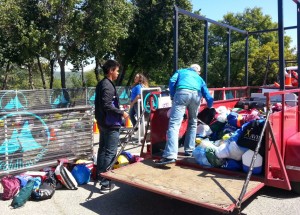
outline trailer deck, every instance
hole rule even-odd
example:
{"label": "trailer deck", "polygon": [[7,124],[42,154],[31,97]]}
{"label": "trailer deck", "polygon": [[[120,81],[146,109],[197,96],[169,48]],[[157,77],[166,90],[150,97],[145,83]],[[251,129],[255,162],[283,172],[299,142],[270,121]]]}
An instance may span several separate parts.
{"label": "trailer deck", "polygon": [[[230,212],[234,210],[236,202],[239,196],[243,186],[245,178],[241,177],[231,176],[219,173],[209,171],[209,169],[201,169],[174,164],[170,164],[162,167],[157,167],[151,159],[148,159],[141,162],[139,162],[120,168],[102,174],[104,177],[136,187],[183,201],[222,212]],[[243,200],[244,201],[250,196],[264,186],[264,183],[257,181],[250,181],[246,194]]]}

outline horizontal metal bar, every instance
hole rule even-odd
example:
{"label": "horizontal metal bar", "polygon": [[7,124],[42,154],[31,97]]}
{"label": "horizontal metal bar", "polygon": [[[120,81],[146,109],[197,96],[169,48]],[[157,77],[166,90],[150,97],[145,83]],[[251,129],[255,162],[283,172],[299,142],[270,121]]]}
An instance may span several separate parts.
{"label": "horizontal metal bar", "polygon": [[195,18],[199,20],[207,21],[207,22],[220,26],[231,30],[236,31],[243,34],[248,34],[248,32],[244,30],[239,29],[235,27],[222,23],[216,21],[202,16],[200,15],[195,14],[180,8],[177,8],[178,12],[178,13],[186,15],[190,17]]}
{"label": "horizontal metal bar", "polygon": [[[257,31],[248,32],[249,35],[261,33],[265,33],[274,31],[278,31],[278,28],[274,29],[269,29]],[[295,29],[298,27],[296,26],[291,26],[289,27],[285,27],[284,30],[288,30]]]}

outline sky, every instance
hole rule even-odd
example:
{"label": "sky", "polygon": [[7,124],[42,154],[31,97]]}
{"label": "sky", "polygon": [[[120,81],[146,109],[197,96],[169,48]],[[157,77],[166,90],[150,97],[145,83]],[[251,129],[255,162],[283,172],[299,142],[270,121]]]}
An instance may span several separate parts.
{"label": "sky", "polygon": [[[264,15],[269,15],[272,17],[272,21],[278,23],[278,9],[277,11],[278,1],[276,0],[213,0],[190,0],[193,6],[193,11],[201,9],[201,15],[203,15],[207,18],[218,21],[218,20],[222,20],[224,15],[230,12],[235,13],[243,13],[246,8],[252,8],[257,7],[261,7]],[[284,27],[295,26],[297,25],[297,8],[296,3],[291,0],[283,0],[283,11]],[[295,29],[285,31],[285,34],[291,37],[293,41],[291,45],[296,48],[297,40],[297,30]]]}

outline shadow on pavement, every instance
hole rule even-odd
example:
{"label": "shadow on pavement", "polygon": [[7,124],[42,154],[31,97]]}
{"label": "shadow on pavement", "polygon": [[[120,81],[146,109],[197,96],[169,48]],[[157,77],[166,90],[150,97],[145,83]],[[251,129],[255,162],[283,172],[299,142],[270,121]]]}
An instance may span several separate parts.
{"label": "shadow on pavement", "polygon": [[[132,187],[127,185],[116,183],[117,188],[110,193],[103,195],[93,199],[91,198],[80,205],[98,214],[105,215],[122,215],[137,215],[141,214],[146,215],[154,214],[159,215],[178,215],[187,214],[191,215],[195,214],[208,215],[216,215],[220,213],[197,206],[166,197],[153,193]],[[84,187],[93,192],[100,192],[98,191],[99,186],[92,188],[90,184],[89,186]]]}

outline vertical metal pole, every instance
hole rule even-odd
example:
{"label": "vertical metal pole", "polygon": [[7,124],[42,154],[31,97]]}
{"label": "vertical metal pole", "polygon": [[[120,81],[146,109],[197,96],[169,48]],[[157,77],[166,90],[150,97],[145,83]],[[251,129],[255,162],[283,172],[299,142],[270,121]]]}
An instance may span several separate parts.
{"label": "vertical metal pole", "polygon": [[[299,78],[300,76],[300,38],[299,40],[300,34],[300,3],[297,3],[297,62],[298,68],[297,73],[298,71],[298,76]],[[299,110],[298,113],[298,132],[300,132],[300,117]],[[298,110],[300,109],[300,96],[298,93]],[[298,87],[299,89],[300,87],[300,82],[298,77]]]}
{"label": "vertical metal pole", "polygon": [[284,33],[283,14],[283,2],[282,0],[278,0],[278,29],[279,47],[279,66],[280,84],[280,89],[283,90],[285,89],[285,79],[284,66],[285,68],[284,61]]}
{"label": "vertical metal pole", "polygon": [[178,9],[176,5],[174,7],[174,15],[173,22],[174,30],[173,34],[174,46],[174,52],[173,67],[174,73],[178,68]]}
{"label": "vertical metal pole", "polygon": [[208,68],[207,66],[208,62],[208,21],[205,21],[204,37],[204,80],[207,84],[207,80]]}
{"label": "vertical metal pole", "polygon": [[18,98],[18,90],[15,90],[15,94],[14,103],[15,107],[13,108],[16,108],[16,111],[20,111],[17,109],[19,109]]}
{"label": "vertical metal pole", "polygon": [[89,88],[85,87],[85,92],[86,102],[86,106],[90,105],[88,103],[88,89]]}
{"label": "vertical metal pole", "polygon": [[231,31],[232,30],[228,29],[227,36],[227,87],[230,87],[230,58],[231,52],[230,54],[231,40]]}
{"label": "vertical metal pole", "polygon": [[5,139],[4,137],[5,141],[4,140],[5,144],[5,161],[7,169],[5,170],[8,170],[9,165],[8,150],[8,136],[7,132],[8,133],[7,118],[8,117],[4,116],[4,135]]}
{"label": "vertical metal pole", "polygon": [[[279,64],[280,84],[280,90],[285,90],[285,80],[284,61],[284,33],[283,14],[283,0],[278,0],[278,27],[279,47]],[[280,144],[278,145],[282,146],[281,149],[281,154],[283,157],[284,153],[284,149],[283,144],[285,136],[285,134],[286,133],[282,132],[280,136]],[[281,114],[281,131],[285,131],[284,130],[285,126],[284,119],[284,111],[282,111]],[[284,95],[282,95],[282,99],[284,99]]]}
{"label": "vertical metal pole", "polygon": [[248,65],[249,49],[249,37],[247,34],[245,42],[245,78],[244,80],[245,86],[248,86]]}
{"label": "vertical metal pole", "polygon": [[[300,38],[299,40],[300,34],[300,3],[297,3],[297,57],[298,73],[298,77],[300,77]],[[298,88],[300,88],[300,82],[298,79]]]}

